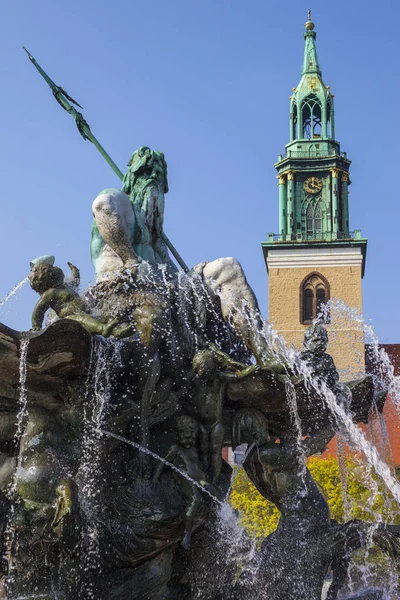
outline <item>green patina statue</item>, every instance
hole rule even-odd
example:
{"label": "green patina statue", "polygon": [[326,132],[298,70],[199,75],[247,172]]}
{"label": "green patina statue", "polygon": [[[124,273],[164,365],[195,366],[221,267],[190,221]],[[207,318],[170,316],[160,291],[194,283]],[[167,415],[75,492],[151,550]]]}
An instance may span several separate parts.
{"label": "green patina statue", "polygon": [[168,192],[167,165],[163,153],[144,146],[134,152],[128,164],[128,171],[124,177],[122,191],[114,188],[103,190],[94,201],[92,206],[94,218],[92,229],[91,248],[91,257],[98,277],[115,273],[125,267],[133,268],[144,259],[154,266],[165,264],[171,274],[177,270],[168,253],[168,249],[163,237],[163,228],[165,200],[164,195]]}
{"label": "green patina statue", "polygon": [[153,264],[164,264],[174,271],[177,269],[170,259],[167,246],[162,238],[164,218],[165,201],[164,196],[168,191],[167,164],[163,152],[152,150],[144,145],[134,152],[128,164],[128,169],[124,177],[122,190],[130,197],[135,218],[135,227],[133,234],[132,243],[138,255]]}

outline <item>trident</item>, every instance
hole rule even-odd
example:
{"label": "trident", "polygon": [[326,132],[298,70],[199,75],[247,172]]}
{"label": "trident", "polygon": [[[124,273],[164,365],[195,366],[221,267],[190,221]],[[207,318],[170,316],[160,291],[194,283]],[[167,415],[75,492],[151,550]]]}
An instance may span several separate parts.
{"label": "trident", "polygon": [[[84,140],[90,140],[94,145],[116,174],[122,182],[124,176],[122,172],[92,133],[88,123],[80,112],[76,110],[73,104],[82,109],[83,107],[79,104],[61,87],[56,85],[40,66],[34,58],[25,47],[23,47],[29,58],[32,63],[50,87],[55,98],[62,108],[68,112],[75,120],[79,132]],[[164,232],[162,232],[161,237],[178,263],[186,273],[190,270],[180,255]]]}

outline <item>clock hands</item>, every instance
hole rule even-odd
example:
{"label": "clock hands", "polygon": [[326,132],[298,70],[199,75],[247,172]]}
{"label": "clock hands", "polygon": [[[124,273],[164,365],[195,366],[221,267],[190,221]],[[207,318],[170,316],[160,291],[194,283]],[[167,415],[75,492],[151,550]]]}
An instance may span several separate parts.
{"label": "clock hands", "polygon": [[315,193],[319,192],[322,188],[322,180],[315,176],[312,176],[307,179],[306,180],[304,184],[305,189],[310,193]]}

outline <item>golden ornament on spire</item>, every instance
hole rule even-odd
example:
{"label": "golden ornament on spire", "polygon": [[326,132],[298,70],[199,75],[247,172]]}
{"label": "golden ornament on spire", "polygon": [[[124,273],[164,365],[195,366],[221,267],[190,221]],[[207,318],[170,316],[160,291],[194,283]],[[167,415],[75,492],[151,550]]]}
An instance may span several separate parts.
{"label": "golden ornament on spire", "polygon": [[313,30],[315,26],[314,24],[311,20],[311,9],[308,9],[308,19],[306,23],[305,24],[305,29],[311,31]]}

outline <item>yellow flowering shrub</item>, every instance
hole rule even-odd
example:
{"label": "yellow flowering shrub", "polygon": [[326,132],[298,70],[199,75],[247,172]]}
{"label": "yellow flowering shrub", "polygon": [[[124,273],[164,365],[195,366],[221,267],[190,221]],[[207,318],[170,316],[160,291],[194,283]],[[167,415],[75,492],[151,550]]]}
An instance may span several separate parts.
{"label": "yellow flowering shrub", "polygon": [[233,508],[239,511],[241,518],[241,524],[248,533],[255,538],[264,538],[276,529],[279,519],[279,512],[276,507],[262,496],[248,478],[244,469],[240,469],[234,483],[230,497],[230,502]]}
{"label": "yellow flowering shrub", "polygon": [[[346,489],[347,503],[345,515],[344,497],[339,474],[339,465],[336,457],[323,458],[319,457],[312,457],[308,463],[308,467],[319,488],[329,504],[332,518],[340,522],[355,518],[366,520],[376,520],[381,517],[390,522],[400,524],[400,513],[397,502],[393,499],[387,490],[378,485],[376,475],[369,470],[365,464],[360,464],[352,458],[347,458],[344,467],[347,472],[347,484]],[[251,536],[258,539],[264,538],[276,529],[279,519],[279,511],[260,494],[248,478],[243,468],[236,477],[230,497],[230,502],[233,508],[239,511],[242,525]]]}

